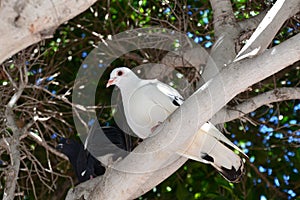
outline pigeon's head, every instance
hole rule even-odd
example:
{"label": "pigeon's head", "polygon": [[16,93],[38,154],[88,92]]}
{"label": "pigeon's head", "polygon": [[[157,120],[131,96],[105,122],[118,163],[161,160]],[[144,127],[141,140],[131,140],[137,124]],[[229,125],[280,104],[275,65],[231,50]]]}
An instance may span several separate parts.
{"label": "pigeon's head", "polygon": [[120,67],[113,70],[110,75],[110,78],[107,83],[106,87],[108,87],[112,85],[120,86],[121,84],[121,82],[126,81],[126,80],[131,78],[132,77],[136,77],[136,75],[128,68],[124,67]]}
{"label": "pigeon's head", "polygon": [[69,155],[71,151],[79,150],[80,146],[80,143],[75,140],[76,139],[65,138],[61,138],[58,145],[57,144],[56,149],[60,151],[68,156],[68,153]]}

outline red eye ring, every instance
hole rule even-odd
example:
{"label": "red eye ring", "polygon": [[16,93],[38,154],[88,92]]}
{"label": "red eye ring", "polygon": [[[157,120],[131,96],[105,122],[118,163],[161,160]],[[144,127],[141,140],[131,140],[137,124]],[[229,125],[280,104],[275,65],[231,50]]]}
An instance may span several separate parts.
{"label": "red eye ring", "polygon": [[117,72],[117,76],[122,76],[123,74],[123,70],[122,72],[121,70]]}

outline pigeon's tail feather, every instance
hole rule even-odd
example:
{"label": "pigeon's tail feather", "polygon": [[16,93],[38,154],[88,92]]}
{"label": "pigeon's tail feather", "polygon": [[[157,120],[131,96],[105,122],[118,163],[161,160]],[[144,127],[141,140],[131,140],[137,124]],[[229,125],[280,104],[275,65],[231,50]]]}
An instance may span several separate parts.
{"label": "pigeon's tail feather", "polygon": [[245,173],[244,164],[243,160],[236,154],[230,149],[222,143],[218,141],[214,138],[208,136],[208,140],[212,140],[206,142],[211,143],[211,148],[207,149],[203,149],[201,150],[202,154],[201,157],[204,161],[203,162],[211,164],[212,166],[216,168],[221,175],[226,179],[231,182],[239,182],[244,174]]}
{"label": "pigeon's tail feather", "polygon": [[219,171],[222,176],[226,179],[231,182],[239,182],[244,174],[244,165],[243,161],[234,151],[227,147],[227,145],[239,151],[238,147],[237,147],[232,143],[228,145],[228,141],[223,142],[222,138],[216,138],[214,134],[209,133],[204,129],[201,128],[195,136],[190,144],[187,149],[182,150],[178,151],[179,154],[188,158],[208,164],[210,164]]}

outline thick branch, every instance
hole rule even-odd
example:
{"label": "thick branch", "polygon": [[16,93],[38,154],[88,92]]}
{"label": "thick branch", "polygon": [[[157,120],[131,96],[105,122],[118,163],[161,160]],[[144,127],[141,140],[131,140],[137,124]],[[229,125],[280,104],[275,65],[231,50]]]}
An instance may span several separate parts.
{"label": "thick branch", "polygon": [[218,38],[222,35],[225,27],[231,25],[229,24],[235,23],[235,19],[230,0],[224,0],[220,1],[216,0],[210,0],[210,3],[213,11],[214,23],[214,28],[215,36]]}
{"label": "thick branch", "polygon": [[42,1],[37,2],[33,0],[25,1],[11,0],[1,1],[0,18],[0,22],[1,26],[0,31],[1,38],[0,39],[0,46],[5,48],[0,48],[0,64],[6,59],[15,54],[19,51],[43,39],[51,37],[56,28],[57,27],[64,22],[76,16],[91,6],[97,0],[82,0],[74,1],[70,0],[62,1],[58,0]]}
{"label": "thick branch", "polygon": [[234,107],[228,108],[224,107],[212,118],[211,122],[215,124],[222,123],[234,120],[235,119],[240,118],[249,113],[264,105],[270,104],[276,102],[295,99],[300,99],[300,88],[289,88],[285,87],[283,88],[278,88],[264,93],[247,100],[244,102]]}
{"label": "thick branch", "polygon": [[[109,172],[105,173],[101,180],[88,199],[130,199],[136,193],[146,192],[150,185],[145,188],[142,186],[151,178],[152,187],[161,182],[161,177],[156,177],[155,175],[181,158],[175,153],[179,149],[185,147],[185,144],[190,142],[197,130],[228,102],[235,96],[253,84],[273,74],[299,60],[300,60],[300,33],[270,50],[266,51],[258,57],[241,61],[231,64],[198,90],[178,109],[161,125],[161,131],[154,136],[145,140],[130,154],[122,160],[112,165]],[[166,176],[172,174],[171,170]],[[178,164],[177,168],[181,167]]]}
{"label": "thick branch", "polygon": [[239,37],[240,31],[235,19],[233,12],[232,7],[230,0],[210,0],[213,12],[214,22],[214,26],[215,38],[216,40],[211,51],[211,57],[208,61],[207,65],[203,72],[202,76],[206,81],[210,79],[217,74],[218,74],[221,69],[228,64],[232,62],[236,55],[235,46],[235,40]]}
{"label": "thick branch", "polygon": [[256,29],[261,22],[265,16],[267,12],[267,10],[264,11],[257,15],[251,18],[243,20],[243,21],[238,22],[239,28],[240,26],[241,31],[248,31]]}
{"label": "thick branch", "polygon": [[80,199],[81,197],[85,197],[81,199],[87,199],[88,196],[92,193],[94,188],[96,188],[97,184],[102,181],[102,176],[98,176],[98,177],[92,179],[88,181],[82,183],[78,185],[74,188],[71,188],[68,192],[67,196],[65,200],[71,200]]}
{"label": "thick branch", "polygon": [[300,0],[280,0],[275,3],[271,9],[264,18],[249,40],[246,44],[241,50],[238,54],[236,60],[242,59],[246,57],[252,57],[264,51],[272,41],[274,37],[280,29],[283,24],[286,20],[300,11]]}

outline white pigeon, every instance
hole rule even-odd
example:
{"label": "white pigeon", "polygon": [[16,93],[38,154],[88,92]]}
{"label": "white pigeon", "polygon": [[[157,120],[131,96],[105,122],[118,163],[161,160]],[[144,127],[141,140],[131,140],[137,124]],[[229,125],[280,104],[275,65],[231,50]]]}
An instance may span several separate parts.
{"label": "white pigeon", "polygon": [[[155,79],[153,80],[147,80],[141,79],[129,69],[125,67],[115,68],[111,73],[107,86],[116,85],[120,90],[122,98],[125,115],[128,124],[134,133],[139,137],[144,139],[150,136],[155,128],[161,123],[183,103],[183,97],[174,88]],[[208,164],[210,164],[214,167],[230,182],[239,182],[244,172],[244,164],[241,158],[226,146],[230,146],[237,150],[246,156],[242,151],[222,134],[214,125],[209,122],[206,122],[197,133],[188,149],[180,150],[177,153],[188,158]]]}

